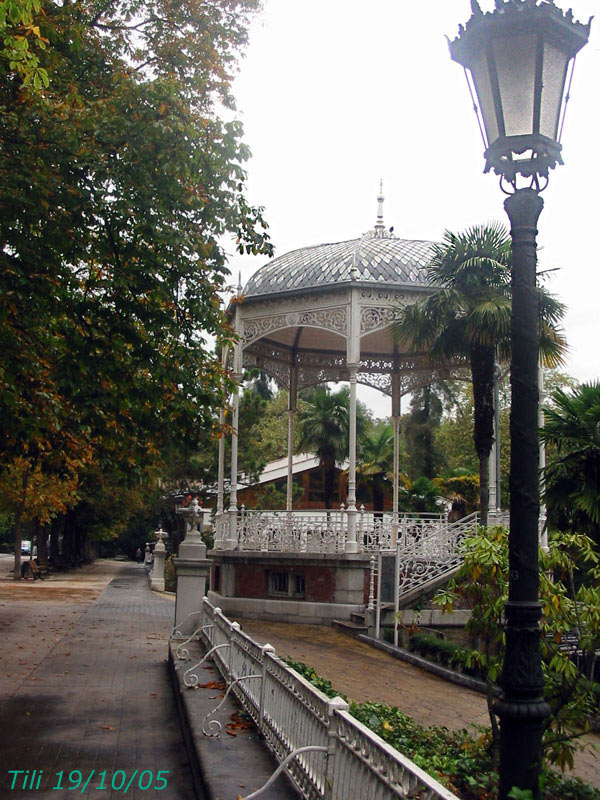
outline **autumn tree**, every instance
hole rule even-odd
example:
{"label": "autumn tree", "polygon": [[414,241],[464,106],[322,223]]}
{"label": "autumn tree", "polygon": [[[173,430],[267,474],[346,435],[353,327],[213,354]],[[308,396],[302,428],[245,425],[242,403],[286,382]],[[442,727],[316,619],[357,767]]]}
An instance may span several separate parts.
{"label": "autumn tree", "polygon": [[[123,492],[152,483],[175,443],[193,450],[214,425],[216,407],[224,403],[228,387],[208,336],[227,342],[230,334],[218,299],[228,277],[223,235],[233,234],[240,252],[271,253],[261,209],[250,206],[244,195],[246,150],[239,122],[224,119],[223,107],[234,108],[230,85],[240,52],[246,42],[249,19],[258,7],[256,0],[223,0],[207,3],[142,0],[127,4],[99,4],[78,0],[65,4],[43,3],[38,32],[49,45],[38,53],[40,67],[53,77],[48,87],[35,91],[24,75],[0,62],[0,382],[0,444],[5,468],[0,478],[4,483],[25,458],[33,473],[60,479],[73,450],[78,463],[70,500],[101,508],[111,491]],[[50,515],[64,511],[58,497]]]}

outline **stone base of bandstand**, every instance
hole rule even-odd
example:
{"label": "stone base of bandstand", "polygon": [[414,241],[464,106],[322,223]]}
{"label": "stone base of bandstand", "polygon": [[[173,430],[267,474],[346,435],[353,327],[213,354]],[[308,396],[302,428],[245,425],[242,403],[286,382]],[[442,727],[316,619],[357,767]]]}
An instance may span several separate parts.
{"label": "stone base of bandstand", "polygon": [[[210,589],[208,596],[211,602],[221,608],[226,615],[235,618],[250,618],[311,624],[331,624],[332,620],[350,620],[352,613],[363,612],[368,601],[370,573],[370,557],[363,554],[297,553],[211,550],[209,554],[212,561]],[[288,576],[288,595],[276,591],[276,584],[284,574]],[[299,585],[303,591],[296,591]]]}

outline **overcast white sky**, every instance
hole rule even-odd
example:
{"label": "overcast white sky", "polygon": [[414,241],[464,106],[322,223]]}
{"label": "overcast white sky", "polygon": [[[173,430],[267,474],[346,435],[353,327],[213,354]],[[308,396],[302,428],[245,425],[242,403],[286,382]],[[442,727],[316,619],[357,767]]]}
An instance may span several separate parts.
{"label": "overcast white sky", "polygon": [[[264,0],[264,10],[252,29],[250,43],[235,86],[239,112],[253,157],[248,164],[250,201],[264,206],[277,256],[299,247],[356,238],[375,224],[379,178],[384,179],[385,221],[399,238],[439,239],[446,228],[456,231],[494,218],[507,222],[497,176],[483,174],[483,146],[461,67],[450,60],[445,34],[453,38],[470,15],[469,0]],[[600,377],[600,258],[598,254],[600,170],[600,0],[571,0],[576,19],[584,21],[597,14],[590,41],[578,56],[563,137],[564,165],[552,172],[539,225],[540,269],[559,267],[549,287],[570,307],[565,328],[571,349],[566,371],[582,381]],[[265,262],[262,258],[233,256],[230,265],[235,277],[241,268],[243,282]],[[483,10],[492,10],[493,0],[480,0]],[[389,413],[386,403],[373,409],[380,415]]]}

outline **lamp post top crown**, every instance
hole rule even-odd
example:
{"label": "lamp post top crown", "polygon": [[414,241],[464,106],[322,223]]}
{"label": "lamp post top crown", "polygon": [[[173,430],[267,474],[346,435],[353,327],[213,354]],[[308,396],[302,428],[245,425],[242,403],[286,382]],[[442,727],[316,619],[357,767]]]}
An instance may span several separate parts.
{"label": "lamp post top crown", "polygon": [[496,32],[509,34],[517,29],[521,31],[529,27],[543,30],[563,39],[570,47],[570,56],[575,55],[588,41],[593,16],[585,23],[576,21],[571,7],[565,13],[554,4],[553,0],[544,0],[540,3],[536,0],[495,0],[495,7],[493,11],[483,12],[478,0],[471,0],[471,16],[464,26],[459,25],[459,34],[450,44],[451,58],[464,65],[466,59],[470,57],[474,41],[492,35]]}

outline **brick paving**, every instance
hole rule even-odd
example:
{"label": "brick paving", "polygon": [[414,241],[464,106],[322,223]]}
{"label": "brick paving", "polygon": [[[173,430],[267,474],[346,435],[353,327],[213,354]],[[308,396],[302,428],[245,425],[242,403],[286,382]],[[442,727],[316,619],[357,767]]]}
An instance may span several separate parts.
{"label": "brick paving", "polygon": [[[489,720],[485,697],[478,693],[455,685],[389,655],[330,627],[301,625],[254,620],[241,620],[243,630],[262,644],[269,642],[281,657],[290,657],[310,665],[323,677],[330,680],[335,688],[357,702],[381,702],[396,706],[422,724],[448,727],[452,729],[469,728],[472,724],[489,726]],[[574,773],[595,787],[600,789],[600,735],[590,735],[584,738],[592,746],[576,754]]]}
{"label": "brick paving", "polygon": [[[0,582],[0,635],[3,644],[0,665],[0,796],[60,800],[77,796],[158,800],[196,800],[166,665],[167,642],[173,616],[173,599],[151,593],[142,565],[100,561],[88,568],[34,584]],[[43,770],[38,789],[36,775],[33,789],[20,790],[22,774],[11,792],[12,770]],[[166,789],[156,791],[157,772],[169,770]],[[137,775],[126,794],[120,786],[124,772],[128,781],[137,769]],[[68,774],[78,769],[83,777],[78,788],[71,788],[80,776]],[[60,771],[64,771],[62,789],[55,789]],[[86,790],[81,790],[91,771],[95,771]],[[124,770],[116,776],[114,790],[109,787],[115,771]],[[143,771],[142,789],[137,784]],[[143,788],[152,778],[152,788]]]}

